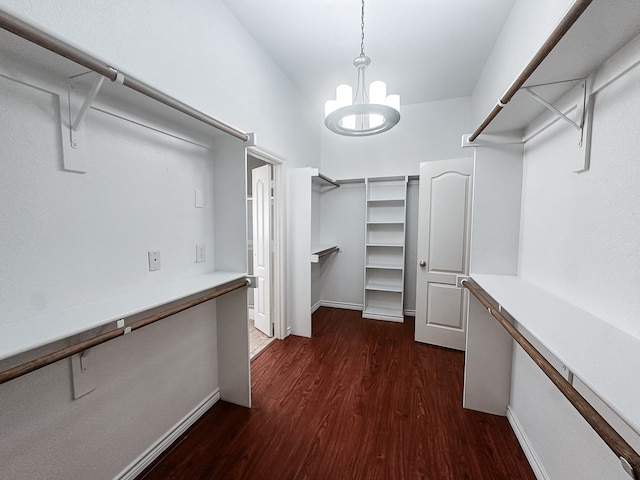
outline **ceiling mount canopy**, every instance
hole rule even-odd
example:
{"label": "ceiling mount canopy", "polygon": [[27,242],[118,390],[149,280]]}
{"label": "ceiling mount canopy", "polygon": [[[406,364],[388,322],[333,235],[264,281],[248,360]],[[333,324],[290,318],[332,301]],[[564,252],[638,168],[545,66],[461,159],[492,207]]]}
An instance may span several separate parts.
{"label": "ceiling mount canopy", "polygon": [[399,95],[387,95],[385,82],[375,81],[370,84],[368,92],[365,86],[365,69],[372,61],[364,52],[364,0],[362,0],[361,17],[361,51],[359,56],[354,59],[353,63],[358,72],[355,96],[352,92],[352,87],[346,84],[339,85],[336,89],[336,99],[325,101],[325,125],[332,131],[341,135],[350,136],[366,136],[381,133],[390,129],[397,124],[400,119],[400,102]]}

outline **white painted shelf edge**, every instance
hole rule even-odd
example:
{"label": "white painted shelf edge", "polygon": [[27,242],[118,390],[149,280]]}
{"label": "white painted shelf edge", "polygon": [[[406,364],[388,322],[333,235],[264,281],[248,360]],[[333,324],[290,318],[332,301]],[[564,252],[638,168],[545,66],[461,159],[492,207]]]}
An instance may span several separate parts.
{"label": "white painted shelf edge", "polygon": [[402,293],[402,285],[385,284],[377,283],[370,283],[365,284],[365,289],[367,290],[384,291],[396,293]]}
{"label": "white painted shelf edge", "polygon": [[382,204],[387,203],[394,204],[392,203],[404,204],[405,201],[404,198],[398,197],[389,197],[387,198],[368,198],[367,201],[369,203],[380,203]]}
{"label": "white painted shelf edge", "polygon": [[365,267],[371,269],[385,269],[396,270],[400,270],[404,269],[402,264],[391,265],[393,264],[366,264]]}
{"label": "white painted shelf edge", "polygon": [[182,278],[132,291],[126,294],[62,310],[12,322],[0,326],[0,360],[5,359],[48,344],[133,315],[206,291],[245,277],[245,272],[212,272],[201,275]]}
{"label": "white painted shelf edge", "polygon": [[363,317],[373,319],[386,320],[399,321],[403,321],[403,312],[402,308],[378,307],[371,306],[367,306],[363,311]]}
{"label": "white painted shelf edge", "polygon": [[472,278],[523,327],[540,342],[577,377],[599,397],[636,432],[640,434],[640,377],[637,373],[637,368],[640,363],[640,340],[597,317],[516,276],[471,274]]}

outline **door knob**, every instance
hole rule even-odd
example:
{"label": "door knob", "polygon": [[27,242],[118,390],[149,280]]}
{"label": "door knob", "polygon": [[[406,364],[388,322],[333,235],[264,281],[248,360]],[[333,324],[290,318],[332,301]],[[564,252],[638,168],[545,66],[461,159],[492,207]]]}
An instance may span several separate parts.
{"label": "door knob", "polygon": [[422,267],[426,267],[426,262],[423,260],[419,262],[419,266]]}

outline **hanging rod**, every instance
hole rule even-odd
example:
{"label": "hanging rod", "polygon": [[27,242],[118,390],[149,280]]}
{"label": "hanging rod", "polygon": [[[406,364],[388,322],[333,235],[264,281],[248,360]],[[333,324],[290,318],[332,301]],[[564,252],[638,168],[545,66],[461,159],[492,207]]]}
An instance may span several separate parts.
{"label": "hanging rod", "polygon": [[591,4],[593,0],[576,0],[554,29],[547,39],[504,94],[481,124],[468,138],[468,142],[471,143],[478,137],[503,109],[539,66],[587,8]]}
{"label": "hanging rod", "polygon": [[634,479],[640,480],[640,456],[624,439],[595,409],[575,388],[568,380],[564,378],[524,336],[514,325],[515,319],[503,309],[492,303],[492,299],[473,279],[463,279],[460,284],[468,289],[523,349],[560,391],[620,460],[625,471]]}
{"label": "hanging rod", "polygon": [[337,246],[333,246],[323,250],[315,252],[312,254],[319,256],[317,257],[322,257],[340,251],[340,248]]}
{"label": "hanging rod", "polygon": [[328,177],[320,173],[318,173],[317,176],[318,177],[328,183],[336,187],[340,187],[340,184]]}
{"label": "hanging rod", "polygon": [[250,136],[152,87],[137,79],[115,69],[93,56],[49,34],[4,11],[0,10],[0,27],[16,35],[81,65],[113,81],[117,79],[119,75],[124,77],[123,85],[191,117],[246,142]]}
{"label": "hanging rod", "polygon": [[82,352],[88,349],[101,344],[168,317],[238,289],[248,286],[247,278],[242,278],[236,281],[228,283],[217,288],[213,291],[202,295],[159,312],[145,317],[130,324],[99,335],[93,338],[56,351],[0,372],[0,384],[4,383],[71,356]]}

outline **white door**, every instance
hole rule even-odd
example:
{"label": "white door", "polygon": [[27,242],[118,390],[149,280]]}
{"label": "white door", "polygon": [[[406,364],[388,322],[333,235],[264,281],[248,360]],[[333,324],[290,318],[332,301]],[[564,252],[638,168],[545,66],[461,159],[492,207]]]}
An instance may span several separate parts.
{"label": "white door", "polygon": [[257,279],[257,287],[254,291],[254,317],[255,327],[267,335],[272,337],[271,320],[270,314],[271,308],[270,281],[271,243],[271,165],[265,165],[252,170],[252,196],[253,266],[253,273]]}
{"label": "white door", "polygon": [[472,190],[473,158],[420,163],[418,242],[417,256],[418,260],[417,275],[415,340],[464,351],[468,294],[465,289],[457,286],[457,277],[467,275],[469,266]]}

